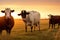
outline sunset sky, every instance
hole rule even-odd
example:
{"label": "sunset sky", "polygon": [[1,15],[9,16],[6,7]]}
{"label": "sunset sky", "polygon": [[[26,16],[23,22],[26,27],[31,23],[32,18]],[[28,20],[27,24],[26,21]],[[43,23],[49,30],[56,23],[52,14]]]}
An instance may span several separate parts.
{"label": "sunset sky", "polygon": [[[41,19],[49,18],[48,17],[48,15],[51,14],[56,15],[60,15],[60,0],[0,0],[0,11],[5,9],[6,8],[10,8],[15,10],[14,14],[13,12],[12,15],[15,19],[20,18],[22,17],[18,16],[16,15],[21,12],[21,10],[33,11],[31,10],[38,11],[41,15]],[[4,14],[0,12],[0,16],[4,16]]]}

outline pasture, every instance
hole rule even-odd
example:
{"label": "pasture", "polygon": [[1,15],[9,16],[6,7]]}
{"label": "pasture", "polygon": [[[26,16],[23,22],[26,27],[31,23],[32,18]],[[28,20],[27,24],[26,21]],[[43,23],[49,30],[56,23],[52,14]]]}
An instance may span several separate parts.
{"label": "pasture", "polygon": [[12,30],[10,35],[7,34],[5,30],[2,32],[2,35],[0,35],[0,40],[60,40],[60,28],[58,29],[57,30],[57,25],[55,29],[50,29],[52,28],[48,29],[49,23],[48,25],[49,21],[48,19],[41,19],[40,22],[40,31],[38,31],[38,27],[36,27],[36,31],[33,30],[33,32],[30,32],[30,27],[28,27],[28,31],[26,33],[25,31],[24,27],[25,28],[23,21],[19,19],[15,19],[15,24]]}

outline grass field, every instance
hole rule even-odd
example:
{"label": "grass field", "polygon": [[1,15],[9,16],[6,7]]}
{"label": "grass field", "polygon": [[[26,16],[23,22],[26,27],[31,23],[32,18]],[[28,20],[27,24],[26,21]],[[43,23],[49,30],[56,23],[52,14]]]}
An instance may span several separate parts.
{"label": "grass field", "polygon": [[30,32],[30,27],[28,27],[28,32],[25,32],[25,31],[24,27],[25,29],[23,21],[18,19],[15,19],[15,24],[12,30],[10,35],[7,34],[5,30],[4,29],[1,36],[0,34],[0,40],[60,40],[60,29],[57,29],[57,25],[55,29],[50,29],[52,28],[48,29],[49,24],[47,23],[49,23],[48,20],[44,19],[46,20],[41,19],[43,20],[40,20],[40,31],[38,31],[38,27],[36,27],[36,31]]}

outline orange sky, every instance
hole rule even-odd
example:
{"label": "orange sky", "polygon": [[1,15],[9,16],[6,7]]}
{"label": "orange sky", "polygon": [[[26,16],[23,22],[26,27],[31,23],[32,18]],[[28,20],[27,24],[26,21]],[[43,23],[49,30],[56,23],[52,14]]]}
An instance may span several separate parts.
{"label": "orange sky", "polygon": [[[0,11],[5,9],[6,8],[10,8],[15,10],[14,14],[13,12],[12,15],[15,19],[20,18],[22,18],[16,15],[22,11],[20,10],[25,10],[30,11],[34,10],[40,12],[41,16],[41,19],[45,18],[43,19],[48,18],[48,14],[59,15],[60,15],[60,0],[9,0],[11,1],[7,0],[0,0]],[[0,12],[0,16],[4,16],[4,14]]]}

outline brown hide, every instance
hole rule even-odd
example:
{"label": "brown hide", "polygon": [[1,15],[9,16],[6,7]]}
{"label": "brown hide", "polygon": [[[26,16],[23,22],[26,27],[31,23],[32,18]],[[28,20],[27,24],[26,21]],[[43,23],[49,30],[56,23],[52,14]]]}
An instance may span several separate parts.
{"label": "brown hide", "polygon": [[54,29],[55,28],[55,24],[58,24],[58,28],[59,28],[60,22],[60,16],[53,16],[53,14],[49,20],[49,27],[50,29],[50,24],[52,24],[52,29],[54,25]]}
{"label": "brown hide", "polygon": [[11,17],[9,20],[5,18],[5,15],[4,17],[0,17],[0,31],[5,30],[11,30],[14,25],[14,20],[12,16]]}

